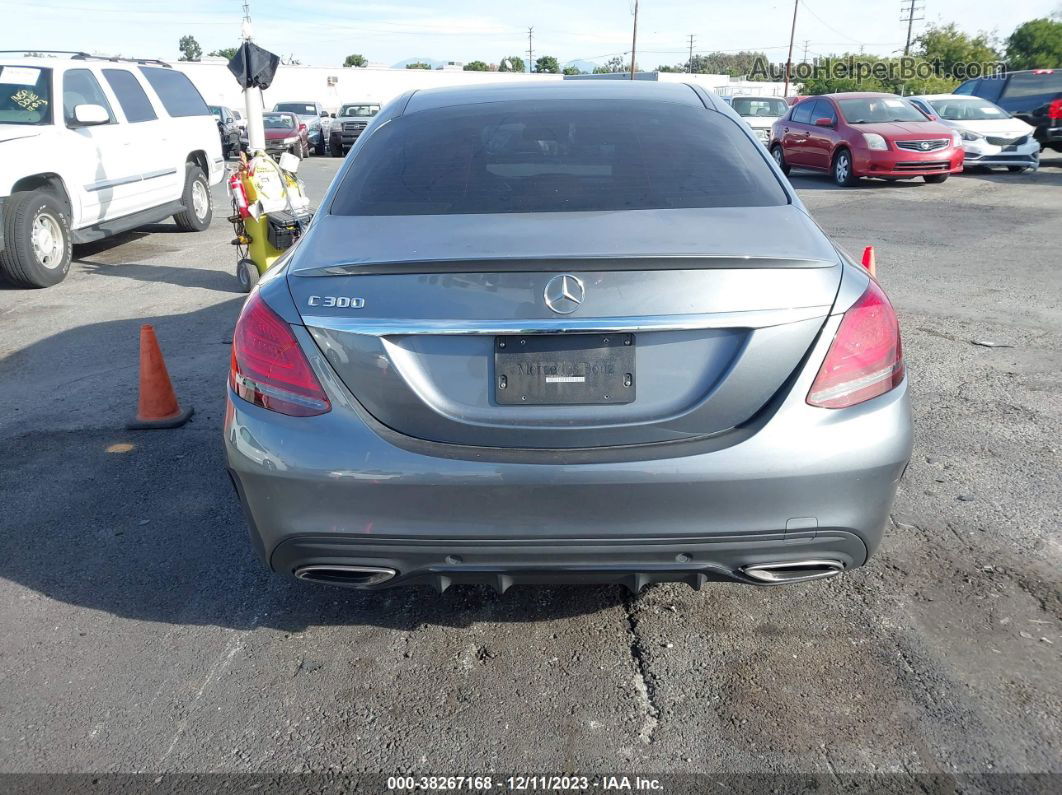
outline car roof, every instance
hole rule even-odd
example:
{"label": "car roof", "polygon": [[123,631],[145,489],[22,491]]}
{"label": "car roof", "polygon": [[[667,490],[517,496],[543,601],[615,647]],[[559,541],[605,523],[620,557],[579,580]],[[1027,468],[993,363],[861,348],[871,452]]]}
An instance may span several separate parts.
{"label": "car roof", "polygon": [[884,92],[840,92],[831,94],[821,95],[836,99],[876,98],[903,98],[895,94]]}
{"label": "car roof", "polygon": [[948,99],[957,99],[978,100],[985,101],[984,99],[974,95],[954,94],[932,94],[928,95],[913,95],[906,97],[909,99],[935,100]]}
{"label": "car roof", "polygon": [[94,66],[101,68],[122,68],[133,69],[140,66],[171,68],[169,64],[158,61],[147,59],[141,61],[134,59],[118,59],[101,56],[97,57],[92,56],[83,58],[39,57],[24,57],[15,52],[7,53],[0,52],[0,64],[8,66],[26,66],[38,68],[83,68]]}
{"label": "car roof", "polygon": [[548,80],[514,83],[493,83],[476,86],[450,86],[416,91],[409,100],[404,110],[406,114],[425,110],[455,106],[507,101],[538,100],[595,100],[602,99],[655,101],[690,105],[703,108],[704,104],[696,92],[688,85],[681,83],[661,83],[652,81],[594,80]]}

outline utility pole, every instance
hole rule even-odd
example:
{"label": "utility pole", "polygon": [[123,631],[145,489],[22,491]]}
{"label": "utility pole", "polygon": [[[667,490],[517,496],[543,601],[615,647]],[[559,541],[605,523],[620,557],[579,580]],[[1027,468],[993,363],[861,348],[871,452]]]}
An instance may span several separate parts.
{"label": "utility pole", "polygon": [[636,42],[637,32],[638,10],[638,0],[635,0],[634,9],[634,18],[632,40],[631,63],[630,79],[633,81],[635,79],[636,63]]}
{"label": "utility pole", "polygon": [[807,63],[807,55],[809,43],[809,40],[805,39],[804,41],[802,63]]}
{"label": "utility pole", "polygon": [[915,13],[924,12],[925,5],[918,5],[915,0],[907,0],[906,5],[901,8],[901,13],[907,16],[901,16],[900,21],[908,23],[906,42],[903,55],[908,56],[910,48],[914,21],[922,21],[924,17],[916,17]]}
{"label": "utility pole", "polygon": [[533,56],[532,41],[533,27],[528,27],[528,57],[528,65],[527,70],[529,74],[532,70]]}
{"label": "utility pole", "polygon": [[250,13],[250,5],[249,0],[244,0],[242,5],[243,7],[243,17],[241,25],[241,38],[247,41],[251,41],[253,36],[252,27],[252,23]]}
{"label": "utility pole", "polygon": [[694,34],[689,34],[689,52],[688,71],[691,75],[693,72],[693,60]]}
{"label": "utility pole", "polygon": [[791,34],[787,59],[783,97],[787,97],[791,73],[793,49],[798,6],[799,6],[799,0],[794,0],[794,9],[791,30]]}

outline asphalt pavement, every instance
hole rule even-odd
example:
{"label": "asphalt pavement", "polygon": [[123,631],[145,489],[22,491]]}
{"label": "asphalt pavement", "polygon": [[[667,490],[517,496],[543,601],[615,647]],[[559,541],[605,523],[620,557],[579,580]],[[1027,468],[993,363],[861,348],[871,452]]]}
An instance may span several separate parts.
{"label": "asphalt pavement", "polygon": [[[838,189],[824,176],[793,173],[792,181],[822,227],[853,254],[874,243],[880,278],[899,310],[915,410],[916,444],[882,548],[868,566],[832,580],[775,590],[711,583],[698,593],[679,585],[655,586],[635,598],[617,587],[515,588],[503,595],[475,587],[357,592],[314,586],[270,574],[253,558],[241,514],[224,472],[221,433],[230,337],[240,303],[223,191],[215,187],[215,222],[205,234],[181,234],[169,222],[79,248],[68,280],[47,290],[0,290],[0,772],[358,772],[488,773],[573,771],[891,773],[1062,773],[1062,608],[1060,604],[1062,427],[1062,158],[1052,157],[1037,174],[963,174],[939,186],[913,182]],[[153,322],[180,399],[197,411],[184,429],[160,432],[125,432],[136,405],[138,327]],[[310,195],[319,198],[340,161],[316,157],[302,164]]]}

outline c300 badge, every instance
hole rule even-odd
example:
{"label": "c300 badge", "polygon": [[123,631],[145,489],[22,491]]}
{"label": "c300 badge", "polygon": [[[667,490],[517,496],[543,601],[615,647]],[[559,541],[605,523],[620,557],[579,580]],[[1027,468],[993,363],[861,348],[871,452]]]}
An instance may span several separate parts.
{"label": "c300 badge", "polygon": [[363,308],[365,304],[365,300],[359,297],[337,296],[325,296],[311,295],[308,300],[308,305],[314,307],[318,306],[328,308],[349,308],[358,309]]}

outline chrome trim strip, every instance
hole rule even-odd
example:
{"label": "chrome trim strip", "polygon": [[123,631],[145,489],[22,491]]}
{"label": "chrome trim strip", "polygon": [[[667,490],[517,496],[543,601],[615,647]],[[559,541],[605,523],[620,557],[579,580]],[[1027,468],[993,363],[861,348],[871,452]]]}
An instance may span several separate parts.
{"label": "chrome trim strip", "polygon": [[108,180],[102,180],[86,185],[85,190],[89,192],[93,192],[124,185],[176,174],[177,169],[168,169],[121,178],[117,178]]}
{"label": "chrome trim strip", "polygon": [[85,190],[89,192],[93,192],[107,189],[123,185],[141,181],[142,177],[140,174],[128,177],[111,179],[109,180],[102,180],[85,185]]}
{"label": "chrome trim strip", "polygon": [[381,337],[397,335],[483,335],[646,332],[651,331],[681,331],[726,328],[762,328],[824,317],[829,313],[830,305],[773,310],[756,310],[724,313],[577,318],[570,317],[517,320],[394,320],[337,316],[303,316],[304,324],[309,327]]}
{"label": "chrome trim strip", "polygon": [[169,169],[165,170],[161,170],[147,173],[141,175],[141,179],[145,181],[156,178],[173,175],[177,173],[177,169]]}

